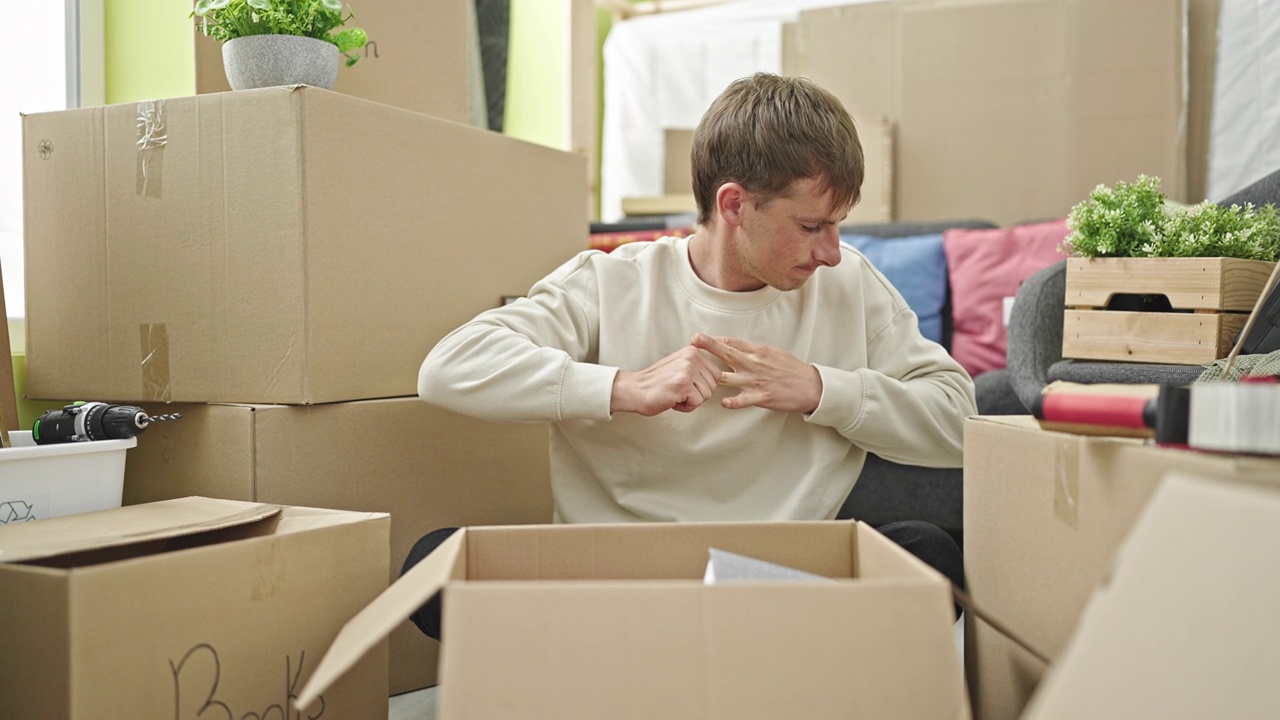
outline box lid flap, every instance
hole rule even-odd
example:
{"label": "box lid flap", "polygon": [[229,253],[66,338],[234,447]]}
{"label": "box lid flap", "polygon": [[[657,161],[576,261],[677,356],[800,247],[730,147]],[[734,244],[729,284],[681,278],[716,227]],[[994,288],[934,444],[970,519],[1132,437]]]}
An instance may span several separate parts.
{"label": "box lid flap", "polygon": [[0,562],[20,562],[52,557],[68,553],[122,546],[154,540],[184,536],[255,522],[279,514],[280,508],[273,505],[198,497],[176,499],[48,519],[0,527]]}
{"label": "box lid flap", "polygon": [[306,708],[353,666],[372,648],[444,586],[454,574],[467,532],[465,528],[454,533],[344,625],[307,682],[294,700],[294,707],[299,710]]}
{"label": "box lid flap", "polygon": [[1275,550],[1280,544],[1280,491],[1260,485],[1170,472],[1119,551],[1110,577],[1095,591],[1068,645],[1035,694],[1024,718],[1127,718],[1274,717],[1280,708],[1280,689],[1274,681],[1275,668],[1280,667],[1280,638],[1274,631],[1276,607],[1280,607],[1280,576],[1273,571]]}

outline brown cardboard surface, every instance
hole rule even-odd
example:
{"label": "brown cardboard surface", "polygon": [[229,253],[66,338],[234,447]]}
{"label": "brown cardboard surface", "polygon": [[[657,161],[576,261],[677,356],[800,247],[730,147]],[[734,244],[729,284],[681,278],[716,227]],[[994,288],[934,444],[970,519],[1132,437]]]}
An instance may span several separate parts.
{"label": "brown cardboard surface", "polygon": [[[938,574],[865,526],[852,523],[721,523],[466,529],[419,569],[405,576],[349,623],[299,696],[304,701],[357,658],[385,616],[403,617],[440,586],[445,592],[443,677],[438,706],[439,717],[617,717],[622,707],[628,717],[700,718],[721,717],[969,717],[950,628],[950,587]],[[813,554],[806,570],[823,569],[846,581],[831,583],[735,583],[705,587],[700,580],[710,546],[781,564]],[[879,564],[859,562],[868,553],[882,556]],[[513,551],[525,562],[504,557]]]}
{"label": "brown cardboard surface", "polygon": [[857,118],[886,118],[895,125],[894,201],[897,220],[924,221],[958,217],[985,217],[1002,224],[1063,215],[1098,184],[1132,179],[1141,173],[1161,177],[1166,194],[1175,199],[1185,198],[1187,150],[1183,63],[1185,14],[1180,0],[1144,0],[1119,4],[1102,0],[904,0],[804,11],[794,36],[803,48],[786,56],[801,56],[802,72],[836,93]]}
{"label": "brown cardboard surface", "polygon": [[1025,716],[1029,719],[1068,718],[1268,718],[1280,715],[1280,690],[1274,681],[1275,668],[1280,666],[1280,637],[1273,631],[1275,610],[1280,603],[1280,580],[1272,570],[1280,532],[1280,494],[1277,489],[1177,473],[1166,478],[1124,543],[1105,582],[1094,594],[1069,644],[1041,686]]}
{"label": "brown cardboard surface", "polygon": [[[386,589],[388,524],[386,515],[285,507],[270,521],[183,537],[186,542],[136,552],[126,559],[65,555],[29,563],[0,563],[0,613],[13,620],[0,647],[0,690],[6,717],[78,720],[153,717],[185,717],[220,712],[230,717],[286,715],[290,698],[312,672],[321,649],[328,646],[350,614]],[[386,717],[386,650],[378,645],[341,681],[323,695],[323,712],[334,717]],[[105,514],[120,513],[155,529],[171,516],[179,527],[194,515],[210,515],[179,502],[43,520],[80,535],[79,522],[102,524]],[[0,528],[0,547],[6,547],[8,534],[17,527]],[[260,506],[240,503],[245,510],[256,512]],[[308,710],[313,715],[322,707],[319,701]]]}
{"label": "brown cardboard surface", "polygon": [[[421,360],[440,337],[510,295],[522,295],[542,276],[587,247],[585,171],[580,157],[350,96],[303,86],[207,95],[26,116],[24,126],[28,396],[43,398],[111,398],[117,401],[257,402],[302,404],[412,395]],[[152,146],[138,149],[139,112],[152,132]]]}
{"label": "brown cardboard surface", "polygon": [[[489,423],[449,413],[412,397],[310,406],[247,405],[143,404],[149,412],[181,412],[180,421],[151,425],[130,454],[126,468],[124,501],[127,506],[192,493],[252,501],[390,513],[392,519],[389,578],[394,581],[411,547],[424,534],[443,527],[551,522],[552,515],[547,434],[545,425]],[[400,694],[435,682],[438,644],[402,619],[391,638],[391,692]]]}
{"label": "brown cardboard surface", "polygon": [[968,677],[970,697],[976,718],[1019,718],[1028,699],[1032,694],[1046,671],[1046,663],[997,629],[966,612],[964,619],[965,630],[964,643],[965,666]]}
{"label": "brown cardboard surface", "polygon": [[[468,122],[468,29],[466,0],[378,0],[360,3],[351,10],[357,15],[347,25],[364,28],[370,39],[356,65],[340,67],[335,91],[384,103],[464,124]],[[222,43],[203,35],[197,23],[195,31],[195,87],[198,94],[231,91],[223,68]]]}
{"label": "brown cardboard surface", "polygon": [[693,131],[686,129],[673,129],[669,128],[664,131],[664,172],[663,195],[693,195],[691,171],[691,144]]}
{"label": "brown cardboard surface", "polygon": [[[1194,452],[1150,446],[1134,439],[1073,435],[1041,430],[1031,416],[973,417],[965,425],[965,547],[968,590],[974,601],[1040,652],[1053,659],[1061,653],[1093,589],[1104,578],[1113,555],[1167,472],[1175,470],[1280,483],[1280,460]],[[986,719],[1016,718],[1027,698],[1028,685],[996,687],[979,683],[1012,676],[970,664],[967,668],[976,716]],[[976,659],[981,664],[1006,662],[993,650]]]}
{"label": "brown cardboard surface", "polygon": [[279,508],[260,504],[252,504],[200,497],[185,497],[149,505],[79,514],[74,521],[20,523],[6,529],[0,549],[0,562],[28,562],[67,553],[75,553],[176,538],[255,522],[279,514]]}

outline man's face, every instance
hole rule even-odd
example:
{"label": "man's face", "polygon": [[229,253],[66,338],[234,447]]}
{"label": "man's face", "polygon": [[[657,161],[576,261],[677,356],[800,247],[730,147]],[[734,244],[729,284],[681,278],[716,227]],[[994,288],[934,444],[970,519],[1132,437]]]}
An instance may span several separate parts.
{"label": "man's face", "polygon": [[733,245],[726,266],[731,268],[739,290],[757,289],[765,285],[784,291],[800,288],[819,267],[837,265],[841,260],[838,225],[847,215],[850,208],[832,208],[831,192],[820,192],[818,178],[805,178],[793,182],[787,192],[758,207],[754,197],[743,203],[738,241]]}

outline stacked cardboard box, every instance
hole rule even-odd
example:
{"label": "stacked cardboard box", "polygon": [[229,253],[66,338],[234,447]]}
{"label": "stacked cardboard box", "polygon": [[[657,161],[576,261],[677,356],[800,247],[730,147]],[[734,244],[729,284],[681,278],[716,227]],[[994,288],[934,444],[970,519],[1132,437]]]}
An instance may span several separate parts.
{"label": "stacked cardboard box", "polygon": [[1045,660],[1054,661],[1061,655],[1092,592],[1106,578],[1116,552],[1167,473],[1177,470],[1215,477],[1254,480],[1280,487],[1280,459],[1202,453],[1147,445],[1136,439],[1075,435],[1042,430],[1031,417],[972,417],[965,426],[965,543],[968,589],[975,603],[1035,652],[1029,651],[984,622],[967,615],[965,654],[975,716],[983,720],[1012,720],[1019,717],[1046,669]]}
{"label": "stacked cardboard box", "polygon": [[[24,121],[28,395],[39,398],[140,403],[155,412],[182,412],[184,420],[147,430],[126,466],[126,504],[196,494],[234,499],[390,512],[395,530],[390,559],[394,576],[416,537],[441,525],[549,522],[551,517],[545,426],[481,424],[432,410],[415,398],[417,368],[434,343],[453,328],[529,286],[587,245],[585,168],[580,157],[340,93],[293,86],[26,116]],[[407,627],[392,644],[392,690],[419,688],[433,680],[432,647]]]}

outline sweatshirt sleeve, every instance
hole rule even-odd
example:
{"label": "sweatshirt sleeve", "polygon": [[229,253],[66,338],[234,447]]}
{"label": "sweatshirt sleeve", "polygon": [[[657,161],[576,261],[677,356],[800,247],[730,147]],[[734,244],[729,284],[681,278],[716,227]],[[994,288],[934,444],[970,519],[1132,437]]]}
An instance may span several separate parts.
{"label": "sweatshirt sleeve", "polygon": [[422,400],[454,412],[486,420],[514,422],[548,422],[572,419],[608,420],[613,381],[618,369],[594,364],[599,320],[594,299],[595,280],[589,252],[581,254],[533,286],[528,295],[507,306],[488,310],[442,339],[428,354],[418,373],[418,393]]}
{"label": "sweatshirt sleeve", "polygon": [[823,382],[823,392],[818,407],[807,417],[808,421],[829,426],[858,446],[893,462],[931,467],[960,467],[963,463],[963,428],[965,418],[977,413],[973,380],[943,347],[926,339],[919,333],[916,315],[899,300],[887,324],[868,339],[868,367],[850,370],[816,365]]}

